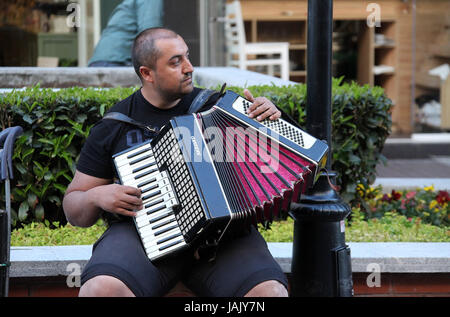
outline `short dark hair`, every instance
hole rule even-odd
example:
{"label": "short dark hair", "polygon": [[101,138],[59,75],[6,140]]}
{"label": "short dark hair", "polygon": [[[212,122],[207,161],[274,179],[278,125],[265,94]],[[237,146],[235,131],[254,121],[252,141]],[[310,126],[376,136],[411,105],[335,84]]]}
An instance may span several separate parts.
{"label": "short dark hair", "polygon": [[142,79],[140,73],[139,68],[142,66],[146,66],[152,69],[155,69],[157,60],[161,53],[155,45],[155,41],[159,39],[170,38],[175,38],[179,36],[177,33],[169,29],[161,27],[152,27],[144,30],[137,35],[134,40],[132,48],[132,61],[134,69],[138,76]]}

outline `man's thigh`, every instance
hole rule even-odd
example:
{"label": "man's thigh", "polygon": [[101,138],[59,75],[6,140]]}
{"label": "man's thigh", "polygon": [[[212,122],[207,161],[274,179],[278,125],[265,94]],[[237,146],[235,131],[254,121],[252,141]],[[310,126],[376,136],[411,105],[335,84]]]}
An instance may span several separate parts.
{"label": "man's thigh", "polygon": [[210,262],[204,261],[198,261],[194,266],[192,270],[184,281],[187,286],[200,296],[241,297],[248,293],[251,289],[262,282],[274,280],[280,282],[287,288],[288,283],[285,275],[282,270],[269,251],[265,241],[256,229],[252,227],[251,232],[247,235],[228,241],[218,248],[215,260]]}
{"label": "man's thigh", "polygon": [[132,222],[125,222],[121,223],[114,223],[94,245],[92,255],[90,260],[84,269],[81,278],[82,284],[96,276],[105,275],[111,276],[116,278],[123,282],[136,296],[163,296],[172,288],[179,279],[185,267],[179,263],[188,264],[191,257],[181,254],[175,258],[171,258],[153,263],[149,260],[142,246],[140,239]]}

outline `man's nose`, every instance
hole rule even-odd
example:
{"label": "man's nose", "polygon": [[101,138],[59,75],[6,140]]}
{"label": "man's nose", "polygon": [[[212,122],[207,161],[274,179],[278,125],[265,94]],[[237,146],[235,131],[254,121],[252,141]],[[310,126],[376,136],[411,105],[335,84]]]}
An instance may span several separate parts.
{"label": "man's nose", "polygon": [[186,73],[192,73],[194,69],[189,59],[185,59],[184,67],[183,68],[183,72]]}

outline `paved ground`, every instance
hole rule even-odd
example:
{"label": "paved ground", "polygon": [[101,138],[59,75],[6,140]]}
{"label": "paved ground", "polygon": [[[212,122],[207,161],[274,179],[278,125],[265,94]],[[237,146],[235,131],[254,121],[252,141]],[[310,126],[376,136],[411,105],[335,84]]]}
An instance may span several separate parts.
{"label": "paved ground", "polygon": [[420,141],[413,140],[392,140],[386,143],[387,150],[384,154],[388,159],[386,166],[380,163],[377,167],[377,178],[375,185],[381,184],[386,192],[390,191],[397,188],[402,189],[411,189],[433,185],[436,190],[450,190],[450,143],[448,139],[448,134],[442,134],[441,140],[435,141],[439,136],[432,136],[422,135]]}
{"label": "paved ground", "polygon": [[387,165],[379,164],[377,167],[377,175],[381,178],[450,178],[450,157],[444,156],[432,156],[434,157],[419,159],[388,159]]}

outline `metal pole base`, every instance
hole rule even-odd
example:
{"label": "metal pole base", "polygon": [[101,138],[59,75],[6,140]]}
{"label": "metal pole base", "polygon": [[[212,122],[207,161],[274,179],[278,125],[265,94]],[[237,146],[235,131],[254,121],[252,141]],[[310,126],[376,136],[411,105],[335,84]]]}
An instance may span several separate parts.
{"label": "metal pole base", "polygon": [[9,279],[9,259],[8,257],[9,241],[7,238],[8,226],[10,226],[6,211],[0,209],[0,236],[1,234],[0,241],[0,297],[8,297]]}
{"label": "metal pole base", "polygon": [[344,220],[351,212],[350,207],[342,201],[338,195],[331,187],[326,175],[321,175],[312,190],[301,197],[300,203],[291,203],[290,215],[294,220],[294,238],[293,245],[291,297],[326,297],[353,296],[353,288],[350,249],[345,243],[345,229]]}

